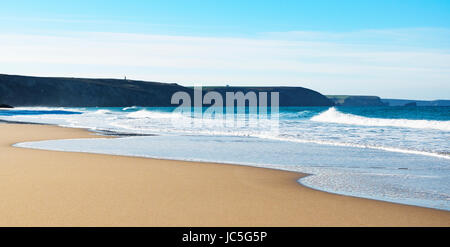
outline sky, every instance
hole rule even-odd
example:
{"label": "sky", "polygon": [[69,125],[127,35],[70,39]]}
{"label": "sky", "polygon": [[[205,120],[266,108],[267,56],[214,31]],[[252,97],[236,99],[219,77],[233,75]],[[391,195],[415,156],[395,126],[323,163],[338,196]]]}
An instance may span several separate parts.
{"label": "sky", "polygon": [[121,78],[178,83],[182,85],[301,86],[313,89],[325,94],[377,95],[386,98],[427,99],[450,99],[450,1],[446,0],[401,0],[355,1],[346,0],[286,1],[243,0],[211,1],[205,0],[139,1],[135,0],[123,1],[23,1],[2,1],[0,9],[0,73],[25,75],[109,78]]}

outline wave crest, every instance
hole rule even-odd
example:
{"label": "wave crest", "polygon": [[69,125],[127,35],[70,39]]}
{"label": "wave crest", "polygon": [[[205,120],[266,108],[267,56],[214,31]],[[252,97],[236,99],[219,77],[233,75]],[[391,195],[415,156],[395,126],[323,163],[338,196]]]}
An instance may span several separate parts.
{"label": "wave crest", "polygon": [[407,128],[430,129],[435,129],[445,131],[450,131],[450,121],[424,120],[397,119],[373,118],[366,117],[350,114],[339,112],[334,106],[326,111],[318,115],[311,118],[312,121],[322,122],[326,122],[344,124],[354,125],[371,126],[383,126],[400,127]]}
{"label": "wave crest", "polygon": [[137,119],[142,118],[161,119],[170,119],[174,117],[182,117],[182,114],[177,112],[161,112],[149,111],[144,109],[142,110],[141,110],[129,113],[126,115],[127,117]]}

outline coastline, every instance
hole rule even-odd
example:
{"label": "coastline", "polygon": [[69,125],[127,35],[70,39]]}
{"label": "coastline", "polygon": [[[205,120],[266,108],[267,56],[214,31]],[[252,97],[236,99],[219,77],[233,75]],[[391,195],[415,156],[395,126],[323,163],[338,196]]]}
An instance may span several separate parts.
{"label": "coastline", "polygon": [[0,226],[450,226],[450,212],[438,210],[339,195],[311,189],[296,182],[307,174],[262,168],[224,164],[166,160],[83,153],[72,153],[19,148],[11,146],[19,142],[58,139],[85,138],[106,138],[82,129],[75,129],[46,125],[10,124],[0,123],[0,173],[3,177],[0,181]]}

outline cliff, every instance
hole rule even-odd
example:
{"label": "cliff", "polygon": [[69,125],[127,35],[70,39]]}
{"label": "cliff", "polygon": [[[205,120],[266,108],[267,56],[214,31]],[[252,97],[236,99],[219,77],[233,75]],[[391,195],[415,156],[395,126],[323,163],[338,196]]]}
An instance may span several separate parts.
{"label": "cliff", "polygon": [[385,106],[389,105],[381,101],[380,97],[376,96],[360,96],[340,95],[327,95],[327,97],[333,101],[337,106]]}
{"label": "cliff", "polygon": [[270,92],[279,92],[279,105],[282,106],[332,106],[335,104],[325,96],[313,90],[301,87],[230,87],[226,87],[205,87],[202,89],[206,92],[211,91],[215,91],[220,93],[223,96],[224,102],[226,98],[225,95],[226,92],[237,92],[241,91],[245,94],[250,91],[252,91],[259,95],[259,92],[268,92],[268,96],[267,101],[270,106]]}
{"label": "cliff", "polygon": [[[76,78],[38,77],[10,75],[4,75],[0,74],[0,103],[16,106],[42,106],[65,107],[114,107],[137,106],[171,106],[170,101],[173,94],[178,91],[183,91],[193,95],[193,89],[176,84],[142,81],[118,79],[98,79]],[[332,101],[316,91],[300,87],[206,87],[205,91],[216,90],[224,95],[225,91],[241,91],[245,93],[251,90],[258,92],[262,91],[271,92],[276,91],[280,92],[280,106],[329,106],[334,105]]]}
{"label": "cliff", "polygon": [[415,103],[417,107],[418,106],[450,106],[450,100],[433,100],[429,101],[423,100],[414,100],[394,99],[381,99],[384,103],[389,105],[392,106],[404,106],[408,104]]}
{"label": "cliff", "polygon": [[66,78],[34,77],[28,76],[0,75],[0,102],[14,106],[54,106],[77,107],[93,107],[97,106],[102,107],[127,106],[171,106],[170,101],[172,94],[178,91],[191,91],[191,90],[176,84],[114,79],[100,79]]}

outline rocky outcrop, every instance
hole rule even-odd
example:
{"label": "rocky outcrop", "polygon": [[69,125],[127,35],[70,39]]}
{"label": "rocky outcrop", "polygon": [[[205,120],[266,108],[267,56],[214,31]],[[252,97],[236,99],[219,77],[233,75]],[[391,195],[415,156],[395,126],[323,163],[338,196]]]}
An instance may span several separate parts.
{"label": "rocky outcrop", "polygon": [[420,100],[414,100],[394,99],[382,99],[382,103],[383,102],[390,105],[391,106],[404,106],[407,104],[414,103],[412,102],[416,103],[416,106],[450,106],[450,100],[434,100],[430,101]]}
{"label": "rocky outcrop", "polygon": [[14,107],[6,104],[0,104],[0,108],[12,108]]}
{"label": "rocky outcrop", "polygon": [[383,103],[380,98],[381,97],[375,96],[359,96],[339,95],[328,95],[327,97],[332,100],[335,104],[337,106],[385,106],[388,104]]}

